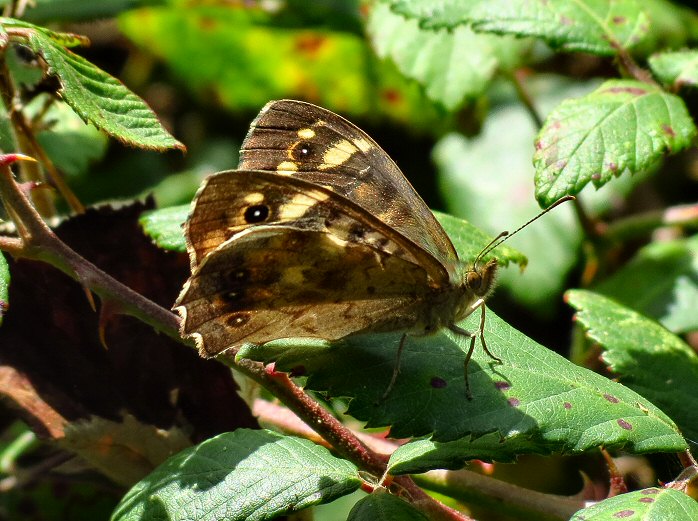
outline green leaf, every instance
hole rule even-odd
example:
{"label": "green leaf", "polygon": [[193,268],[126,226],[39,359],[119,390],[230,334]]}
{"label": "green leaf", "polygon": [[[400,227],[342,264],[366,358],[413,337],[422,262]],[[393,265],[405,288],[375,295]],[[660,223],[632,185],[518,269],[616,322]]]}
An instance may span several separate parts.
{"label": "green leaf", "polygon": [[72,23],[85,20],[106,19],[114,16],[128,9],[132,9],[141,6],[162,4],[168,0],[103,0],[86,2],[82,0],[34,0],[33,5],[27,11],[24,17],[27,21],[38,23],[61,21]]}
{"label": "green leaf", "polygon": [[[489,349],[504,362],[499,364],[487,356],[479,344],[468,367],[473,400],[466,399],[463,366],[469,338],[448,331],[426,336],[406,338],[398,376],[388,396],[383,398],[396,365],[396,355],[402,332],[351,336],[333,344],[315,340],[285,339],[242,349],[238,356],[267,361],[275,360],[277,368],[308,375],[307,388],[351,399],[347,413],[373,427],[391,426],[390,435],[397,438],[422,436],[432,433],[435,441],[466,440],[496,431],[500,455],[512,454],[506,445],[511,437],[517,443],[526,438],[532,440],[527,452],[577,452],[601,445],[608,447],[624,447],[632,451],[683,450],[685,443],[668,417],[646,400],[631,390],[570,362],[521,334],[488,310],[484,333]],[[476,313],[460,324],[471,331],[477,331],[480,316]],[[491,457],[492,447],[479,453],[475,451],[469,457]]]}
{"label": "green leaf", "polygon": [[347,461],[332,456],[327,449],[305,440],[263,430],[240,429],[234,432],[222,434],[173,456],[129,491],[113,514],[112,521],[130,521],[152,519],[172,521],[265,520],[335,499],[356,490],[361,484],[356,467]]}
{"label": "green leaf", "polygon": [[647,34],[639,44],[633,48],[633,55],[644,57],[663,49],[679,49],[693,44],[698,37],[698,15],[693,9],[683,6],[669,0],[642,0],[642,9],[649,19],[648,26],[649,30]]}
{"label": "green leaf", "polygon": [[[596,292],[601,293],[636,311],[657,320],[673,333],[683,333],[698,330],[698,257],[698,234],[690,238],[672,241],[651,243],[640,250],[633,259],[610,277],[594,288]],[[641,280],[641,284],[636,283]]]}
{"label": "green leaf", "polygon": [[[233,9],[219,5],[190,5],[184,1],[171,7],[134,10],[119,16],[119,28],[146,52],[164,61],[170,70],[182,80],[183,84],[207,104],[213,94],[219,106],[232,110],[258,110],[271,99],[290,98],[307,99],[343,114],[376,119],[387,115],[412,127],[428,129],[443,128],[448,122],[443,113],[427,100],[420,86],[404,78],[393,65],[380,63],[370,49],[364,36],[344,30],[332,30],[323,23],[313,27],[300,27],[292,9],[280,10],[275,14],[261,9]],[[344,15],[345,22],[352,17]]]}
{"label": "green leaf", "polygon": [[536,151],[533,158],[535,169],[536,198],[545,207],[564,195],[578,193],[590,181],[598,188],[622,173],[636,173],[646,170],[659,161],[664,153],[674,153],[689,146],[697,130],[682,99],[645,83],[629,80],[609,80],[589,95],[563,102],[547,119],[536,140]]}
{"label": "green leaf", "polygon": [[577,512],[569,521],[616,521],[620,519],[633,521],[650,520],[691,521],[698,519],[698,502],[682,492],[671,489],[649,488],[642,490],[628,493],[609,498]]}
{"label": "green leaf", "polygon": [[347,521],[391,521],[395,520],[406,521],[427,521],[427,518],[421,512],[404,500],[394,495],[379,490],[359,500],[349,514]]}
{"label": "green leaf", "polygon": [[[50,123],[47,130],[42,130],[37,136],[41,145],[59,170],[68,176],[78,176],[86,173],[93,162],[103,157],[106,152],[108,144],[108,138],[94,127],[85,123],[67,104],[60,102],[54,102],[42,117],[42,121]],[[26,107],[29,114],[37,111],[46,100],[43,96],[38,96]]]}
{"label": "green leaf", "polygon": [[153,240],[156,245],[163,249],[181,252],[186,252],[186,245],[183,233],[183,225],[186,220],[190,210],[190,205],[183,205],[159,209],[143,213],[139,220],[140,224],[143,228],[144,232]]}
{"label": "green leaf", "polygon": [[[493,238],[467,221],[451,215],[438,212],[433,212],[437,219],[449,236],[453,243],[461,259],[470,260],[474,260],[477,256],[485,247],[489,245]],[[486,255],[482,260],[486,262],[489,258],[496,257],[500,266],[506,266],[511,262],[518,264],[522,268],[526,266],[528,261],[525,255],[507,245],[501,245],[491,254]]]}
{"label": "green leaf", "polygon": [[698,50],[686,50],[682,51],[658,53],[649,58],[649,65],[653,72],[659,79],[663,83],[678,88],[686,86],[695,87],[698,85]]}
{"label": "green leaf", "polygon": [[1,325],[4,312],[8,309],[9,303],[9,292],[10,274],[8,265],[4,256],[0,251],[0,323]]}
{"label": "green leaf", "polygon": [[579,51],[605,55],[615,55],[619,48],[628,49],[637,44],[648,32],[649,21],[636,0],[579,0],[572,2],[564,0],[482,0],[471,2],[461,2],[449,0],[436,3],[430,0],[400,0],[393,3],[397,11],[410,16],[420,18],[426,27],[452,27],[469,22],[476,31],[538,37],[554,47],[569,51]]}
{"label": "green leaf", "polygon": [[162,126],[155,114],[144,101],[128,89],[119,81],[80,56],[65,48],[66,43],[74,43],[68,37],[78,38],[74,35],[51,32],[35,26],[29,26],[21,36],[15,35],[14,39],[26,44],[31,50],[43,57],[48,65],[48,74],[56,77],[61,85],[60,93],[65,101],[84,121],[89,122],[124,143],[142,148],[160,150],[175,148],[185,149],[183,145],[172,137]]}
{"label": "green leaf", "polygon": [[657,405],[673,419],[688,439],[698,439],[698,417],[695,413],[695,390],[698,385],[698,355],[684,342],[657,323],[601,295],[580,289],[567,292],[567,300],[577,311],[576,320],[587,332],[587,336],[604,349],[603,360],[612,372],[620,376],[620,381]]}
{"label": "green leaf", "polygon": [[519,56],[528,46],[528,42],[510,37],[476,34],[468,26],[460,25],[451,30],[424,30],[415,19],[408,20],[392,12],[387,4],[379,3],[373,6],[367,25],[367,29],[377,54],[382,58],[390,57],[405,76],[416,80],[425,87],[427,96],[452,111],[468,99],[476,98],[485,91],[496,71],[501,67],[508,68],[519,62]]}

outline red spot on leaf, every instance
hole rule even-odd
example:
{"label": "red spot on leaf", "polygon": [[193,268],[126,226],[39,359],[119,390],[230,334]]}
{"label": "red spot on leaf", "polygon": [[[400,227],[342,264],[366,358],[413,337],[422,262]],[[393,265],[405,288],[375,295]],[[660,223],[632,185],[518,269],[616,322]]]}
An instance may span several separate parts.
{"label": "red spot on leaf", "polygon": [[438,389],[443,388],[447,386],[447,382],[443,379],[435,376],[431,378],[430,384],[433,388],[437,388]]}
{"label": "red spot on leaf", "polygon": [[514,407],[518,407],[520,404],[521,403],[519,399],[515,398],[510,398],[507,400],[510,406]]}
{"label": "red spot on leaf", "polygon": [[676,136],[675,132],[672,127],[666,124],[662,124],[662,131],[667,135],[670,137],[674,138]]}
{"label": "red spot on leaf", "polygon": [[613,517],[620,518],[625,518],[633,516],[636,512],[634,510],[626,509],[628,510],[623,510],[615,513],[614,515],[613,513]]}
{"label": "red spot on leaf", "polygon": [[616,16],[612,18],[612,22],[617,25],[618,25],[626,23],[626,18],[622,16]]}
{"label": "red spot on leaf", "polygon": [[601,174],[599,173],[595,173],[591,175],[591,179],[594,181],[597,181],[601,179]]}
{"label": "red spot on leaf", "polygon": [[572,408],[572,404],[569,402],[564,402],[563,407],[568,410]]}
{"label": "red spot on leaf", "polygon": [[614,396],[609,394],[604,394],[604,398],[608,401],[612,403],[619,403],[619,399]]}
{"label": "red spot on leaf", "polygon": [[642,497],[644,498],[640,498],[639,501],[645,503],[652,503],[656,500],[654,498],[648,497]]}
{"label": "red spot on leaf", "polygon": [[660,491],[660,490],[653,488],[647,488],[649,489],[644,489],[640,492],[643,494],[648,495],[655,495],[659,493]]}
{"label": "red spot on leaf", "polygon": [[318,53],[327,40],[327,37],[313,33],[306,33],[297,37],[295,43],[295,51],[309,55],[314,55]]}
{"label": "red spot on leaf", "polygon": [[216,18],[204,16],[199,19],[199,25],[201,29],[206,30],[210,30],[214,29],[218,26],[218,22]]}
{"label": "red spot on leaf", "polygon": [[617,422],[620,427],[626,430],[632,430],[633,428],[631,424],[625,420],[621,419],[618,419]]}
{"label": "red spot on leaf", "polygon": [[602,92],[615,93],[626,93],[633,94],[639,96],[647,94],[647,90],[637,87],[611,87]]}
{"label": "red spot on leaf", "polygon": [[382,96],[389,104],[395,104],[399,103],[402,99],[402,95],[400,93],[397,89],[386,89],[382,92]]}
{"label": "red spot on leaf", "polygon": [[618,166],[617,164],[613,162],[609,162],[606,166],[611,172],[615,174],[618,170]]}
{"label": "red spot on leaf", "polygon": [[511,388],[511,384],[505,381],[495,381],[494,384],[496,389],[501,391],[505,391],[510,389]]}

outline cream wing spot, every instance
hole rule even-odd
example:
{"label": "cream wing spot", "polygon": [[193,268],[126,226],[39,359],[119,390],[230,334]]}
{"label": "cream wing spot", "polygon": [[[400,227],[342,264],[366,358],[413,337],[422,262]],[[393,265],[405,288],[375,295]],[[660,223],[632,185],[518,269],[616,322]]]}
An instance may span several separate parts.
{"label": "cream wing spot", "polygon": [[327,149],[323,155],[322,162],[319,166],[320,170],[336,167],[341,165],[351,158],[360,149],[347,140],[341,140],[334,143]]}
{"label": "cream wing spot", "polygon": [[299,130],[298,129],[297,135],[302,139],[310,139],[315,138],[316,134],[314,130],[310,128],[304,128]]}
{"label": "cream wing spot", "polygon": [[276,170],[278,174],[285,175],[290,175],[298,171],[298,166],[295,162],[291,161],[283,161],[278,165]]}
{"label": "cream wing spot", "polygon": [[373,148],[372,144],[367,140],[364,138],[359,138],[354,140],[354,144],[362,153],[366,153],[372,148]]}
{"label": "cream wing spot", "polygon": [[310,194],[296,193],[288,202],[284,203],[281,209],[281,214],[285,220],[290,220],[300,218],[305,215],[309,208],[328,199],[329,195],[319,192],[313,192]]}
{"label": "cream wing spot", "polygon": [[247,194],[243,199],[245,203],[250,204],[256,204],[261,203],[264,199],[264,194],[260,192],[252,192],[254,193]]}

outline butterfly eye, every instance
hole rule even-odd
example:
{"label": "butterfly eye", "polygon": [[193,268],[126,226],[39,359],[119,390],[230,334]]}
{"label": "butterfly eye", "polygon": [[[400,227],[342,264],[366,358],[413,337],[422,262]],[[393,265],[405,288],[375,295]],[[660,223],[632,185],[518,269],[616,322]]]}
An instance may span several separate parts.
{"label": "butterfly eye", "polygon": [[466,280],[467,287],[473,290],[479,289],[482,283],[482,278],[480,274],[475,271],[471,271],[467,273]]}
{"label": "butterfly eye", "polygon": [[262,222],[266,220],[269,216],[270,212],[268,206],[264,205],[254,205],[247,208],[244,214],[244,218],[247,223],[252,224]]}

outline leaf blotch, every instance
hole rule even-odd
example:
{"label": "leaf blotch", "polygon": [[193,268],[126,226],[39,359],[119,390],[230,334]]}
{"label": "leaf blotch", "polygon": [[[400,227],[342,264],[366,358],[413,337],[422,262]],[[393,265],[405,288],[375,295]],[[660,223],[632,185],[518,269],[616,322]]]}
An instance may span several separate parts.
{"label": "leaf blotch", "polygon": [[605,92],[615,94],[626,94],[624,93],[640,96],[647,94],[647,90],[637,87],[612,87],[604,91]]}
{"label": "leaf blotch", "polygon": [[655,495],[659,493],[660,491],[657,489],[653,488],[649,488],[641,491],[642,494],[651,495]]}
{"label": "leaf blotch", "polygon": [[521,403],[521,402],[518,398],[514,398],[512,397],[507,400],[510,406],[514,407],[518,407]]}
{"label": "leaf blotch", "polygon": [[671,126],[663,123],[662,127],[662,131],[668,136],[672,138],[676,136],[675,132]]}
{"label": "leaf blotch", "polygon": [[652,503],[656,500],[654,498],[648,497],[644,497],[639,499],[639,501],[643,503]]}
{"label": "leaf blotch", "polygon": [[447,386],[447,381],[439,377],[435,376],[431,378],[430,384],[432,388],[434,388],[438,389],[443,388]]}
{"label": "leaf blotch", "polygon": [[615,513],[614,515],[613,513],[613,517],[620,518],[625,518],[633,516],[636,512],[633,510],[627,509]]}
{"label": "leaf blotch", "polygon": [[512,385],[508,382],[504,381],[495,381],[494,384],[496,389],[501,391],[505,391],[510,389]]}
{"label": "leaf blotch", "polygon": [[609,394],[604,394],[604,398],[608,401],[612,403],[619,403],[619,399],[614,396]]}
{"label": "leaf blotch", "polygon": [[306,34],[296,38],[295,44],[295,50],[300,53],[313,56],[317,54],[326,42],[327,38],[321,35],[315,34]]}
{"label": "leaf blotch", "polygon": [[620,16],[616,16],[612,18],[612,22],[617,25],[620,25],[626,23],[627,20],[626,17]]}
{"label": "leaf blotch", "polygon": [[631,424],[625,420],[621,419],[618,419],[617,422],[618,425],[622,428],[626,430],[632,430],[633,428]]}

